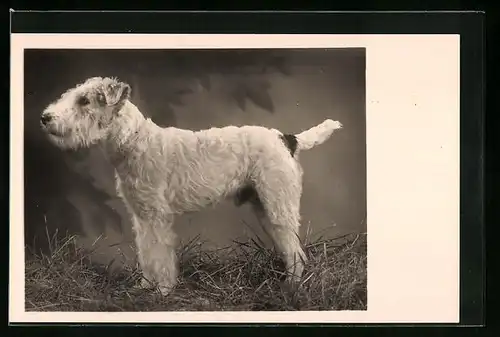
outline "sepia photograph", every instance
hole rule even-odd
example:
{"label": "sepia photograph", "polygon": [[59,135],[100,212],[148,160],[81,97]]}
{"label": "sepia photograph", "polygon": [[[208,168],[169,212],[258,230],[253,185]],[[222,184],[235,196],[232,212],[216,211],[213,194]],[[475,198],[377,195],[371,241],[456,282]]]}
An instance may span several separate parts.
{"label": "sepia photograph", "polygon": [[24,185],[25,311],[254,311],[367,310],[366,48],[259,49],[24,49]]}
{"label": "sepia photograph", "polygon": [[471,236],[461,229],[461,147],[460,100],[460,35],[219,34],[107,34],[101,33],[33,34],[29,31],[12,36],[11,59],[11,135],[9,320],[16,323],[125,324],[304,324],[459,323],[462,295],[461,240]]}

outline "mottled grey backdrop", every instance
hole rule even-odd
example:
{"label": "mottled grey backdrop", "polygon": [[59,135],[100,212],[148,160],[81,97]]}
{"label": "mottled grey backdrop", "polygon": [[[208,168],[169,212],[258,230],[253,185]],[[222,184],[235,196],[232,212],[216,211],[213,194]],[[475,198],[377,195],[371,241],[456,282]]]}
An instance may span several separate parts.
{"label": "mottled grey backdrop", "polygon": [[[132,85],[132,102],[158,124],[197,130],[214,126],[258,124],[279,129],[288,133],[299,132],[330,118],[342,121],[344,129],[334,135],[328,142],[300,155],[305,170],[302,203],[303,235],[309,227],[313,238],[321,235],[333,237],[352,232],[366,232],[366,182],[365,49],[262,50],[26,50],[24,57],[25,66],[24,87],[25,109],[24,113],[25,189],[25,239],[27,247],[43,249],[47,246],[47,234],[78,234],[80,244],[86,247],[98,247],[103,262],[118,255],[134,258],[130,223],[122,205],[115,195],[112,169],[98,148],[74,152],[63,152],[49,144],[39,128],[39,116],[44,107],[64,91],[91,76],[116,76]],[[179,218],[175,226],[183,242],[197,235],[215,245],[224,246],[239,238],[255,235],[263,235],[248,207],[236,208],[229,201],[212,209]]]}

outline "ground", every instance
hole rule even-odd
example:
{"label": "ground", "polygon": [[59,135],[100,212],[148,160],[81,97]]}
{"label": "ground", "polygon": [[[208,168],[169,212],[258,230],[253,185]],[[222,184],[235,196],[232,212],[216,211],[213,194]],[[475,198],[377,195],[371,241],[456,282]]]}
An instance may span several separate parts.
{"label": "ground", "polygon": [[302,283],[295,289],[286,286],[283,281],[282,266],[274,250],[265,248],[259,237],[243,242],[235,242],[229,247],[215,250],[207,248],[196,239],[179,248],[180,270],[180,281],[173,293],[163,298],[158,291],[132,288],[140,276],[138,270],[128,269],[114,271],[92,264],[92,253],[76,247],[76,236],[68,236],[62,239],[50,238],[50,254],[30,254],[26,261],[25,279],[26,311],[192,311],[319,310],[367,310],[367,258],[365,234],[354,234],[335,239],[318,239],[313,242],[305,242],[305,251],[309,258]]}

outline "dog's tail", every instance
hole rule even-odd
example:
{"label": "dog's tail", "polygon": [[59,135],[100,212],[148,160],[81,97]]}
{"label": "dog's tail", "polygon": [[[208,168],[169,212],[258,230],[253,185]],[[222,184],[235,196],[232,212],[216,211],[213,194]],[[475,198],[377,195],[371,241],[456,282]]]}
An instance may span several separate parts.
{"label": "dog's tail", "polygon": [[322,123],[298,134],[282,134],[279,130],[271,129],[279,135],[293,157],[296,157],[300,151],[312,149],[314,147],[323,143],[330,138],[334,131],[343,127],[340,122],[327,119]]}
{"label": "dog's tail", "polygon": [[297,152],[299,151],[312,149],[314,147],[323,143],[328,140],[335,130],[343,128],[340,122],[327,119],[322,123],[318,125],[300,133],[295,135],[297,142]]}

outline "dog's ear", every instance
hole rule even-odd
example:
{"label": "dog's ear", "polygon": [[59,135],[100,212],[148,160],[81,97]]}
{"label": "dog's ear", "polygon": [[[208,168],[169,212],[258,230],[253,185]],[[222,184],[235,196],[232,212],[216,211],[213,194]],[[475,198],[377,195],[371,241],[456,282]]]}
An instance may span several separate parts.
{"label": "dog's ear", "polygon": [[114,106],[118,105],[122,103],[126,100],[130,98],[131,90],[131,86],[126,83],[117,81],[113,81],[104,87],[103,93],[104,95],[105,104],[109,106]]}

